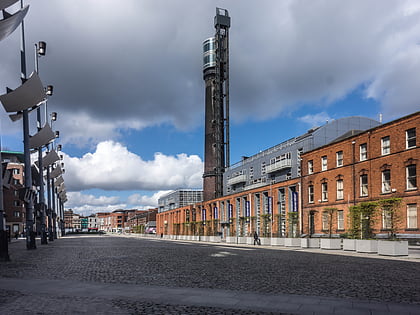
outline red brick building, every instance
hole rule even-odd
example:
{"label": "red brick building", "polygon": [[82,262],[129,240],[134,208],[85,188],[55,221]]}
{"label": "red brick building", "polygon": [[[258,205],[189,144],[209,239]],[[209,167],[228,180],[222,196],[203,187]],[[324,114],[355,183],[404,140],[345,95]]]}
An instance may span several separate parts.
{"label": "red brick building", "polygon": [[402,238],[420,238],[418,207],[420,200],[417,176],[419,171],[420,143],[419,138],[420,112],[413,114],[362,132],[354,130],[333,142],[301,155],[301,177],[236,193],[212,200],[158,213],[157,218],[157,233],[167,235],[195,235],[250,236],[255,230],[261,237],[270,237],[321,236],[345,234],[349,233],[349,207],[366,202],[373,202],[388,199],[401,199],[397,213],[399,218],[398,223],[391,229],[391,219],[388,209],[379,209],[374,222],[373,233],[379,236],[387,237],[396,227],[396,235]]}
{"label": "red brick building", "polygon": [[[313,150],[302,155],[302,200],[303,210],[302,214],[303,228],[303,233],[315,236],[348,233],[350,228],[349,213],[349,206],[359,205],[363,202],[369,202],[395,198],[401,198],[402,202],[398,210],[397,234],[401,237],[415,237],[420,238],[418,208],[420,200],[417,177],[419,170],[420,146],[418,126],[420,126],[420,113],[418,112],[358,134]],[[365,219],[374,219],[373,234],[385,236],[391,232],[390,213],[385,209],[378,209],[374,218]]]}
{"label": "red brick building", "polygon": [[24,232],[24,227],[26,219],[25,216],[25,206],[23,201],[19,197],[19,190],[23,188],[24,182],[24,174],[23,153],[17,152],[1,151],[2,163],[6,164],[6,169],[10,170],[11,177],[8,183],[4,183],[5,186],[3,190],[4,203],[4,207],[6,218],[6,228],[12,237],[16,233],[20,233]]}
{"label": "red brick building", "polygon": [[153,227],[154,229],[156,226],[156,215],[159,209],[155,208],[154,209],[142,210],[138,210],[134,212],[129,213],[127,223],[127,229],[131,232],[140,233],[144,233],[149,232],[149,229]]}
{"label": "red brick building", "polygon": [[256,231],[262,237],[277,237],[296,236],[299,232],[299,223],[297,214],[299,207],[299,178],[261,187],[226,196],[216,199],[158,213],[157,218],[157,233],[167,235],[195,235],[220,236],[224,237],[233,236],[245,237],[250,236]]}

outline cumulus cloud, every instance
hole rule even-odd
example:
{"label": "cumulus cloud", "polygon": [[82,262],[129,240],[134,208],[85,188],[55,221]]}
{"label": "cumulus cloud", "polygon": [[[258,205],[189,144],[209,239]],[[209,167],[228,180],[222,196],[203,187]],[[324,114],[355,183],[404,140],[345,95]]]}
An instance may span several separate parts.
{"label": "cumulus cloud", "polygon": [[128,203],[132,205],[136,205],[135,208],[145,208],[149,207],[150,208],[154,207],[158,207],[158,199],[162,196],[166,194],[172,190],[165,190],[163,191],[159,191],[155,193],[151,196],[142,195],[137,193],[129,196],[127,199]]}
{"label": "cumulus cloud", "polygon": [[116,205],[120,203],[119,197],[113,196],[115,197],[111,197],[101,196],[97,197],[93,195],[89,194],[84,194],[80,192],[69,192],[68,195],[68,206],[70,207],[87,206],[85,205],[92,206],[101,206]]}
{"label": "cumulus cloud", "polygon": [[121,202],[119,197],[115,196],[108,197],[106,196],[95,196],[91,194],[85,194],[81,192],[67,192],[68,201],[66,203],[66,208],[71,209],[76,213],[83,215],[89,215],[93,213],[102,212],[111,212],[117,209],[124,209],[128,204]]}
{"label": "cumulus cloud", "polygon": [[366,92],[367,97],[373,98],[381,101],[385,115],[394,118],[404,114],[408,114],[420,109],[420,89],[418,88],[419,82],[418,74],[420,73],[420,46],[412,47],[406,51],[398,53],[390,62],[389,66],[381,72],[369,86]]}
{"label": "cumulus cloud", "polygon": [[[118,140],[121,128],[140,130],[146,126],[169,123],[180,129],[192,128],[201,124],[204,106],[204,84],[202,78],[202,40],[214,34],[213,22],[215,3],[211,0],[185,0],[181,2],[162,0],[128,0],[118,9],[112,1],[101,1],[100,6],[93,0],[54,1],[41,0],[31,2],[31,8],[26,21],[28,43],[42,39],[48,42],[47,56],[39,61],[41,76],[45,84],[54,84],[56,92],[51,101],[51,109],[63,113],[68,119],[58,121],[57,126],[67,142],[84,145],[107,139]],[[284,1],[270,0],[258,1],[219,1],[218,6],[227,8],[232,18],[230,33],[231,120],[268,119],[307,103],[327,105],[343,97],[360,86],[366,87],[366,95],[380,101],[383,112],[393,115],[416,111],[420,77],[415,75],[418,70],[418,35],[420,31],[420,4],[415,0],[383,1],[379,0],[338,2],[334,1]],[[2,62],[0,69],[0,84],[14,87],[19,86],[19,35],[14,34],[0,43]],[[28,54],[28,73],[33,63],[32,54]],[[85,132],[79,127],[84,124]]]}
{"label": "cumulus cloud", "polygon": [[331,120],[331,117],[325,112],[319,112],[321,113],[313,114],[314,115],[309,114],[298,118],[298,120],[307,124],[313,127],[324,125],[326,122],[327,121]]}
{"label": "cumulus cloud", "polygon": [[70,191],[77,191],[95,188],[107,190],[153,190],[174,189],[179,187],[192,188],[201,187],[202,183],[203,163],[198,155],[193,155],[179,154],[175,156],[168,156],[161,153],[156,153],[153,160],[149,161],[145,161],[139,156],[131,152],[125,147],[119,143],[111,141],[105,141],[98,144],[95,152],[86,154],[80,158],[72,157],[64,154],[64,161],[66,170],[65,177],[66,188]]}

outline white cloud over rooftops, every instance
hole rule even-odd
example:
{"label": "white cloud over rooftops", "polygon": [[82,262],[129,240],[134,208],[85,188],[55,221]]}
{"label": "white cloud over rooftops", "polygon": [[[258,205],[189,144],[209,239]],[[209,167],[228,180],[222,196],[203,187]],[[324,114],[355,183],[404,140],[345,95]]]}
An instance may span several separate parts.
{"label": "white cloud over rooftops", "polygon": [[175,156],[168,156],[161,153],[156,153],[153,160],[145,161],[139,156],[131,152],[121,144],[113,141],[106,141],[98,143],[95,152],[85,154],[81,158],[68,156],[64,153],[64,161],[66,170],[65,177],[66,186],[69,191],[78,191],[96,188],[106,190],[160,190],[175,189],[180,187],[185,188],[196,188],[201,187],[202,183],[203,163],[200,157],[196,155],[179,154]]}

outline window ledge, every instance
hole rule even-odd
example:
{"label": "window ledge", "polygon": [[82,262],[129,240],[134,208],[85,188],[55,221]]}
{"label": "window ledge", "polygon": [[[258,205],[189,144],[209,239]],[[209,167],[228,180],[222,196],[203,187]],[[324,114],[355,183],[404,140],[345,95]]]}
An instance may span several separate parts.
{"label": "window ledge", "polygon": [[382,192],[381,195],[388,195],[392,194],[391,190],[390,192]]}
{"label": "window ledge", "polygon": [[419,231],[419,229],[417,228],[409,228],[405,229],[405,231]]}
{"label": "window ledge", "polygon": [[414,188],[407,189],[403,192],[408,192],[417,191],[418,189],[418,187],[416,187]]}

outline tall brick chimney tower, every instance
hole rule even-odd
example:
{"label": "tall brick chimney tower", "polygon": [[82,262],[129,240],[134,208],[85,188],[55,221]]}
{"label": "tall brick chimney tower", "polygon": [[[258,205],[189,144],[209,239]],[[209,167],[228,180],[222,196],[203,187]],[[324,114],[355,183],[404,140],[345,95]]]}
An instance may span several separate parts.
{"label": "tall brick chimney tower", "polygon": [[203,200],[206,201],[223,196],[223,175],[225,168],[229,166],[229,57],[229,38],[230,18],[227,10],[216,8],[216,15],[214,19],[214,25],[216,30],[215,36],[205,40],[203,43],[203,76],[205,83],[205,142],[204,163],[203,186]]}

